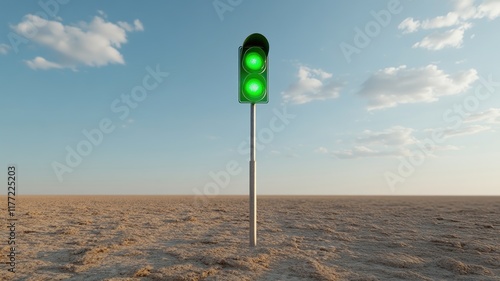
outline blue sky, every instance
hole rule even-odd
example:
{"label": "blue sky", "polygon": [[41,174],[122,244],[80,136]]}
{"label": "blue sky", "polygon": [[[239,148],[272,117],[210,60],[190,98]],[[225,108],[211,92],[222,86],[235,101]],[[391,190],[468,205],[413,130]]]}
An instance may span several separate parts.
{"label": "blue sky", "polygon": [[500,195],[500,181],[498,175],[500,112],[500,72],[498,66],[500,1],[227,1],[166,1],[146,4],[139,1],[93,1],[44,0],[30,3],[0,2],[0,92],[0,155],[5,171],[1,175],[5,182],[7,164],[16,164],[19,171],[19,192],[26,194],[186,194],[191,195],[246,194],[248,190],[249,105],[237,103],[237,50],[247,36],[255,32],[263,33],[270,42],[269,65],[269,103],[257,106],[258,153],[258,194],[401,195]]}

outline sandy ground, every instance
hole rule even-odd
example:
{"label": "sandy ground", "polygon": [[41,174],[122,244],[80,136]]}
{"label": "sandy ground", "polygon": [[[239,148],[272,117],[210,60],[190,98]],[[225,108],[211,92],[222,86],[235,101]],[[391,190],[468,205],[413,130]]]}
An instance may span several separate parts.
{"label": "sandy ground", "polygon": [[[18,198],[17,214],[20,220],[16,229],[18,245],[16,275],[9,273],[2,263],[0,280],[367,280],[500,280],[500,197],[391,198],[387,197],[259,197],[259,244],[254,250],[248,247],[248,202],[246,197],[218,197],[210,199],[203,205],[196,205],[191,197],[141,196],[27,196]],[[5,263],[8,252],[6,227],[1,227],[1,262]],[[7,204],[2,204],[0,218],[5,222]]]}

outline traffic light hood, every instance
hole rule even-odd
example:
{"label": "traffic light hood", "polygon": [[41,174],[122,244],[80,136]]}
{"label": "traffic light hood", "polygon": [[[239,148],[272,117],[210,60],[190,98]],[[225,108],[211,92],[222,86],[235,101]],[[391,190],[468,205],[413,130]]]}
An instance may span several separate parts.
{"label": "traffic light hood", "polygon": [[269,50],[269,43],[267,39],[262,34],[256,33],[252,33],[254,34],[249,35],[245,40],[242,47],[244,53],[248,48],[255,47],[261,47],[267,57]]}

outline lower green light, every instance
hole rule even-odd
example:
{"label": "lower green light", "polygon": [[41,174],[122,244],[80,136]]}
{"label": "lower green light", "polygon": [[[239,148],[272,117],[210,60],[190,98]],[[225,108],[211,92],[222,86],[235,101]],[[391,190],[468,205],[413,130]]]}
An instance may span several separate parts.
{"label": "lower green light", "polygon": [[258,76],[253,76],[255,77],[250,76],[249,78],[244,81],[243,89],[243,93],[250,101],[255,102],[259,101],[265,96],[266,90],[265,81]]}

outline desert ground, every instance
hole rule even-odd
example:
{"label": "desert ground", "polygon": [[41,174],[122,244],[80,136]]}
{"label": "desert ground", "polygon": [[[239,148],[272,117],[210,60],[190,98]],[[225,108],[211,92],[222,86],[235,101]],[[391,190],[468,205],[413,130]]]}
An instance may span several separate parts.
{"label": "desert ground", "polygon": [[[18,196],[16,210],[18,218],[16,231],[17,249],[16,274],[9,273],[5,264],[9,252],[7,227],[1,227],[1,280],[264,280],[500,280],[500,197],[290,197],[264,196],[258,198],[258,246],[249,248],[248,229],[248,197],[217,196],[202,202],[191,197],[173,196]],[[2,197],[0,218],[7,223],[6,197]]]}

